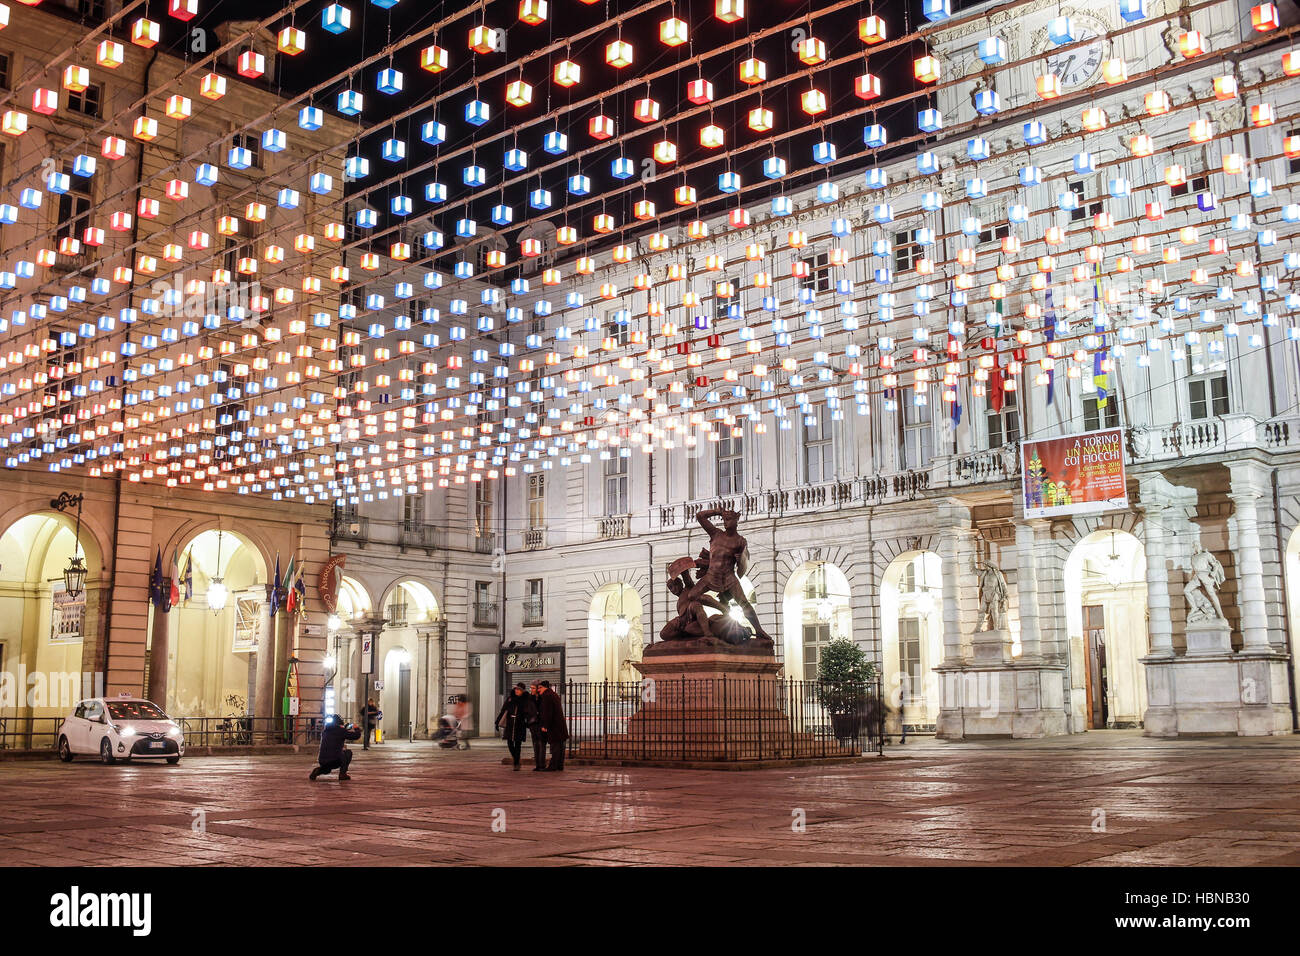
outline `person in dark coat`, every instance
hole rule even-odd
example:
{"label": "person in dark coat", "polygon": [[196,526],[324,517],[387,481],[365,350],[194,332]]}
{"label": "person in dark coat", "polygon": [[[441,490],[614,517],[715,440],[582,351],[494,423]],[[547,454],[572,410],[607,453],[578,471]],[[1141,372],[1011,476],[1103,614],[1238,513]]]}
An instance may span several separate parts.
{"label": "person in dark coat", "polygon": [[538,719],[539,715],[539,703],[542,690],[535,680],[530,686],[529,697],[531,701],[531,714],[528,724],[528,728],[531,734],[535,761],[534,772],[545,771],[546,736],[542,733]]}
{"label": "person in dark coat", "polygon": [[365,731],[365,737],[363,743],[363,748],[368,750],[380,711],[373,698],[367,700],[367,703],[364,709]]}
{"label": "person in dark coat", "polygon": [[502,733],[513,760],[513,770],[519,771],[522,745],[527,736],[528,726],[537,715],[534,700],[526,691],[526,685],[521,682],[516,684],[505,700],[496,718],[495,724]]}
{"label": "person in dark coat", "polygon": [[551,760],[545,770],[556,772],[563,771],[565,744],[569,736],[560,696],[553,690],[549,681],[544,680],[540,682],[541,694],[539,698],[539,709],[538,722],[542,735],[551,750]]}
{"label": "person in dark coat", "polygon": [[345,745],[345,741],[355,741],[362,736],[361,728],[349,723],[345,724],[340,716],[336,714],[326,720],[322,734],[317,766],[310,772],[310,779],[314,781],[320,776],[339,769],[339,781],[346,781],[351,779],[347,771],[353,754]]}

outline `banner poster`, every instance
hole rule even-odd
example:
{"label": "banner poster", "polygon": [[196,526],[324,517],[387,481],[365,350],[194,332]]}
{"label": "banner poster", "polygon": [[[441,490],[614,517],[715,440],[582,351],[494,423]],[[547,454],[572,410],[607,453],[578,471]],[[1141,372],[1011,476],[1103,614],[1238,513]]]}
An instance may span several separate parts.
{"label": "banner poster", "polygon": [[1042,440],[1022,442],[1022,482],[1025,518],[1032,518],[1095,512],[1128,507],[1124,460],[1124,445],[1122,428],[1112,428]]}

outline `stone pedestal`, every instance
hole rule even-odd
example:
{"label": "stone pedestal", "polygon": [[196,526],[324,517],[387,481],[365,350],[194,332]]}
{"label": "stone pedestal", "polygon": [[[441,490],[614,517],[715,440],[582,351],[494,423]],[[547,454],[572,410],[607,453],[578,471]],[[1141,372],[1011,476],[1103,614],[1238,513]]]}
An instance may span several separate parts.
{"label": "stone pedestal", "polygon": [[1212,649],[1221,638],[1217,628],[1203,628],[1196,632],[1188,625],[1188,652],[1186,656],[1154,655],[1144,658],[1149,707],[1144,715],[1144,735],[1156,737],[1203,736],[1258,736],[1290,734],[1291,730],[1286,655],[1270,652],[1248,652],[1216,651]]}
{"label": "stone pedestal", "polygon": [[938,737],[951,740],[974,738],[1031,738],[1066,734],[1067,727],[1064,699],[1065,666],[1040,660],[1013,659],[1009,632],[999,629],[975,633],[971,641],[972,657],[970,661],[938,665],[934,669],[940,676],[941,704],[936,731]]}
{"label": "stone pedestal", "polygon": [[[592,718],[604,721],[604,738],[582,743],[574,756],[580,760],[691,765],[837,756],[828,742],[798,728],[805,718],[819,718],[816,700],[791,699],[789,688],[778,676],[781,668],[770,647],[694,651],[674,647],[675,641],[652,646],[637,666],[643,677],[639,701],[589,701]],[[841,756],[859,756],[856,739]]]}
{"label": "stone pedestal", "polygon": [[1232,653],[1230,624],[1220,618],[1193,622],[1186,625],[1186,653],[1190,658],[1208,655],[1220,655]]}

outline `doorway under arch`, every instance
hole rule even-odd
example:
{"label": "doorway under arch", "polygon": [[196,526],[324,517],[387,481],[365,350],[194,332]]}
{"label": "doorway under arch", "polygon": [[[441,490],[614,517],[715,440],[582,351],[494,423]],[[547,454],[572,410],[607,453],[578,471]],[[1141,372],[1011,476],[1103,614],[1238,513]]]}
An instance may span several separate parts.
{"label": "doorway under arch", "polygon": [[[53,511],[32,513],[18,519],[0,534],[0,673],[38,675],[35,682],[18,688],[17,677],[0,697],[0,712],[30,716],[66,716],[78,699],[95,693],[83,676],[95,667],[83,665],[83,651],[88,643],[93,648],[98,631],[104,582],[100,549],[83,524],[77,535],[73,518]],[[76,555],[83,558],[87,571],[80,595],[69,595],[64,585],[64,571]]]}
{"label": "doorway under arch", "polygon": [[623,582],[614,582],[601,587],[593,597],[589,610],[588,631],[588,681],[634,682],[641,680],[640,673],[634,665],[641,660],[644,640],[642,625],[642,604],[636,589]]}
{"label": "doorway under arch", "polygon": [[[239,717],[251,714],[255,698],[256,656],[269,630],[266,562],[259,548],[238,532],[210,528],[197,534],[181,547],[174,571],[181,598],[167,615],[169,634],[167,645],[167,700],[156,702],[170,714],[188,717]],[[188,568],[192,587],[188,596],[183,579]],[[151,668],[164,662],[151,661]]]}
{"label": "doorway under arch", "polygon": [[1140,659],[1149,652],[1144,549],[1135,535],[1116,529],[1101,529],[1082,538],[1071,551],[1064,566],[1065,606],[1071,677],[1071,709],[1074,727],[1086,729],[1141,727],[1147,701],[1145,671]]}
{"label": "doorway under arch", "polygon": [[783,622],[784,664],[786,677],[797,680],[816,680],[822,649],[831,641],[842,638],[852,638],[853,632],[850,588],[846,573],[830,562],[813,561],[804,563],[789,578],[784,592],[783,607]]}
{"label": "doorway under arch", "polygon": [[880,596],[882,643],[883,687],[891,709],[892,733],[901,733],[904,726],[909,730],[930,731],[936,727],[940,704],[940,688],[934,669],[943,659],[942,593],[942,563],[939,555],[931,551],[911,551],[899,555],[887,567],[881,579]]}

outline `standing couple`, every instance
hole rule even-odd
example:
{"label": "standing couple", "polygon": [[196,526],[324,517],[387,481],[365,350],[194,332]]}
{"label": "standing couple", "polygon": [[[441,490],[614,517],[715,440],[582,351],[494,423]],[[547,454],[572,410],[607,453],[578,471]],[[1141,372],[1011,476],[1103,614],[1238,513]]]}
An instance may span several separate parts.
{"label": "standing couple", "polygon": [[[568,734],[561,698],[553,689],[549,681],[543,680],[526,688],[522,681],[512,688],[496,718],[496,726],[502,733],[513,759],[513,770],[519,771],[522,745],[527,735],[531,730],[535,761],[534,771],[563,771],[566,741]],[[551,750],[550,764],[546,764],[546,749],[549,742]]]}

